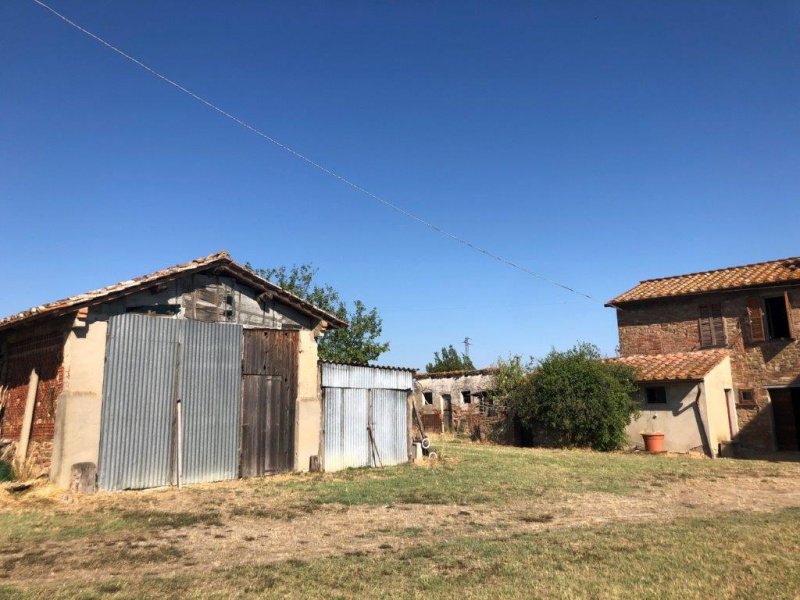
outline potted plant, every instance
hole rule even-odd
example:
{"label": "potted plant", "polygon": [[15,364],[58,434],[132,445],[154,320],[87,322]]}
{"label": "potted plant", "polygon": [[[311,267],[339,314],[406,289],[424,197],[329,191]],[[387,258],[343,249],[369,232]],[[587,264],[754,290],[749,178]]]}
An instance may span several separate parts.
{"label": "potted plant", "polygon": [[[663,452],[664,444],[664,432],[656,431],[654,425],[652,425],[652,431],[644,432],[641,433],[644,443],[645,451],[653,453]],[[651,418],[654,420],[658,417],[654,414]]]}

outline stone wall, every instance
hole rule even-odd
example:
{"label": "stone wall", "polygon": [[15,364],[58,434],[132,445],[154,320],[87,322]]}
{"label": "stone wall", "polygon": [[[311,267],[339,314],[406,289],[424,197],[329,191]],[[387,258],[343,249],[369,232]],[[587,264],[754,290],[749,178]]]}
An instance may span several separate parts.
{"label": "stone wall", "polygon": [[735,392],[752,389],[754,394],[754,404],[750,406],[737,404],[737,413],[740,431],[737,440],[741,446],[755,449],[768,450],[774,448],[768,388],[772,386],[800,385],[800,342],[796,340],[772,340],[754,343],[750,339],[747,322],[747,299],[774,296],[789,292],[792,321],[796,338],[800,337],[800,286],[738,291],[633,303],[617,309],[617,314],[621,355],[658,354],[700,350],[699,309],[700,304],[720,303],[726,332],[726,346],[731,350],[731,365]]}

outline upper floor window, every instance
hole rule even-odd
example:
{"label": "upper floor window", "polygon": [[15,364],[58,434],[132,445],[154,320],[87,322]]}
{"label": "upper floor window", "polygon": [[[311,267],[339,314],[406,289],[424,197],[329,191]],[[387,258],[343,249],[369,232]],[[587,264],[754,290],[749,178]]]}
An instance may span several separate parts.
{"label": "upper floor window", "polygon": [[717,303],[713,303],[699,306],[699,326],[701,347],[705,347],[726,346],[726,336],[725,323],[721,309],[721,304]]}
{"label": "upper floor window", "polygon": [[749,299],[747,305],[747,315],[749,326],[750,342],[762,342],[768,339],[772,340],[779,339],[793,339],[794,335],[791,316],[792,316],[790,299],[787,291],[783,295],[761,299],[757,298]]}
{"label": "upper floor window", "polygon": [[765,311],[767,323],[767,328],[770,339],[783,339],[792,338],[789,323],[789,316],[784,296],[764,298]]}
{"label": "upper floor window", "polygon": [[462,391],[461,393],[462,397],[462,401],[464,404],[468,404],[472,402],[471,392],[469,391]]}
{"label": "upper floor window", "polygon": [[432,405],[433,403],[433,396],[432,392],[424,392],[423,394],[424,400],[424,404],[427,405]]}

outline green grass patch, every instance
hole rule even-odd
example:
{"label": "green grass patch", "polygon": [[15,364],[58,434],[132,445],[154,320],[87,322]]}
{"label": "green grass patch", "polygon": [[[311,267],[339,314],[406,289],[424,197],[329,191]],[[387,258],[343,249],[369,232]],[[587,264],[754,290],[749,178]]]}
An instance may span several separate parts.
{"label": "green grass patch", "polygon": [[640,489],[701,477],[708,479],[730,476],[774,477],[784,475],[788,468],[794,476],[800,475],[799,466],[759,461],[707,460],[679,457],[621,453],[607,453],[578,450],[541,450],[447,442],[436,445],[445,459],[430,468],[405,465],[384,469],[354,469],[331,475],[308,475],[278,484],[274,488],[292,493],[312,505],[338,503],[349,505],[406,503],[417,504],[460,504],[469,505],[510,501],[535,496],[557,496],[564,493],[602,492],[625,495]]}
{"label": "green grass patch", "polygon": [[381,551],[370,556],[344,555],[306,561],[294,560],[266,566],[245,566],[181,576],[148,578],[132,581],[120,578],[23,590],[17,587],[0,588],[10,598],[231,598],[273,597],[278,598],[617,598],[666,599],[719,598],[791,598],[800,587],[800,573],[796,562],[800,549],[800,510],[792,509],[774,513],[756,514],[741,513],[703,519],[687,519],[671,522],[545,531],[485,539],[464,536],[434,544],[408,548],[400,553]]}
{"label": "green grass patch", "polygon": [[5,549],[20,544],[48,541],[58,541],[119,533],[142,532],[192,526],[200,524],[217,526],[222,524],[218,513],[186,513],[176,512],[108,510],[104,511],[77,513],[28,511],[20,513],[0,513],[0,548]]}

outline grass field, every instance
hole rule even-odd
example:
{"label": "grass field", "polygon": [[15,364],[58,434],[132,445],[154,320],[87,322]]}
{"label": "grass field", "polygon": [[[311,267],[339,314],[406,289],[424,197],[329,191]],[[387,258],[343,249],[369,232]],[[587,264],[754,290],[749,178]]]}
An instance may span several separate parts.
{"label": "grass field", "polygon": [[465,598],[619,598],[799,598],[800,574],[800,463],[743,461],[495,447],[449,441],[440,444],[442,460],[433,465],[350,471],[323,475],[291,475],[171,489],[71,497],[45,486],[22,495],[0,496],[0,598],[346,597]]}

